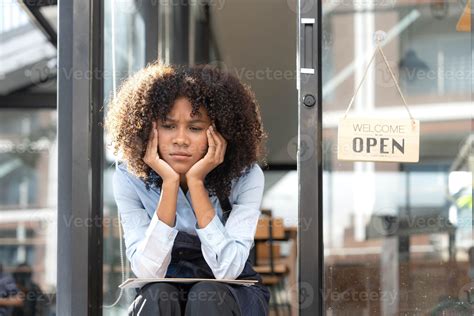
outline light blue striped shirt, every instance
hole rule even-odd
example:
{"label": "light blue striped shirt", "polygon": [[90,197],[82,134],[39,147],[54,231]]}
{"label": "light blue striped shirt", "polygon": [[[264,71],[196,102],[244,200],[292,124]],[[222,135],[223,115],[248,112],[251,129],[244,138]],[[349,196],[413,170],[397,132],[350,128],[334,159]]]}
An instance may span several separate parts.
{"label": "light blue striped shirt", "polygon": [[127,257],[131,264],[131,269],[138,278],[164,278],[171,260],[171,250],[178,231],[183,231],[193,235],[197,235],[200,239],[203,256],[211,269],[216,279],[236,279],[243,270],[250,251],[254,244],[254,237],[259,217],[261,213],[260,209],[264,186],[264,176],[263,172],[258,164],[254,164],[248,173],[232,181],[229,199],[232,210],[224,227],[222,220],[222,210],[217,196],[213,195],[209,197],[217,214],[206,227],[199,229],[191,201],[189,189],[186,194],[179,187],[177,200],[176,221],[175,226],[171,227],[158,219],[156,211],[160,197],[160,189],[153,185],[148,192],[144,182],[127,171],[125,164],[117,164],[113,179],[113,187],[114,195],[123,228]]}

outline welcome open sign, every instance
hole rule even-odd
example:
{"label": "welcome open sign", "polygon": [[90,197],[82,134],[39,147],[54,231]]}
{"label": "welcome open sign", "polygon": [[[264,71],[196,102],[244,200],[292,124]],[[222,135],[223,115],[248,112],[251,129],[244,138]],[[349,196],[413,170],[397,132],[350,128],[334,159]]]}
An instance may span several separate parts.
{"label": "welcome open sign", "polygon": [[346,118],[340,119],[338,130],[338,159],[352,161],[373,161],[396,162],[419,162],[419,120],[401,119]]}

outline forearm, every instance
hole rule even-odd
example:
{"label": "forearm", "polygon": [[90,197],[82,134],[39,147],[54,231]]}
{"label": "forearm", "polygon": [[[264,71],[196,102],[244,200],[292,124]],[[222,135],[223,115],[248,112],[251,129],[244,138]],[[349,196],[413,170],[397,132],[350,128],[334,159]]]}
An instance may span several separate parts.
{"label": "forearm", "polygon": [[145,233],[145,238],[139,242],[133,256],[130,256],[132,270],[137,277],[146,278],[152,278],[156,277],[160,278],[165,277],[171,258],[171,253],[174,241],[178,231],[174,228],[176,219],[177,196],[179,187],[179,182],[171,182],[165,181],[162,185],[159,202],[156,211],[156,216],[153,217]]}
{"label": "forearm", "polygon": [[194,181],[188,181],[188,187],[191,195],[192,205],[196,215],[198,227],[202,228],[207,226],[215,216],[215,211],[213,206],[209,198],[208,192],[205,187],[203,181],[192,180]]}
{"label": "forearm", "polygon": [[161,190],[160,199],[156,211],[159,220],[167,224],[168,226],[173,227],[175,226],[176,217],[177,199],[178,192],[179,186],[179,181],[166,181],[168,182],[163,182]]}

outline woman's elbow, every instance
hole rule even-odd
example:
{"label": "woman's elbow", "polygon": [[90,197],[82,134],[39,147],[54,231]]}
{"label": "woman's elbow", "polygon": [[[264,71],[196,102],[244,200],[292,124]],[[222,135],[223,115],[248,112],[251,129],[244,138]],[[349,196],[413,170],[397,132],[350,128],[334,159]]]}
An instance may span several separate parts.
{"label": "woman's elbow", "polygon": [[238,278],[242,272],[245,266],[245,263],[238,259],[236,259],[229,262],[221,263],[219,267],[213,271],[214,277],[219,280],[219,279],[223,279],[234,280]]}
{"label": "woman's elbow", "polygon": [[132,262],[131,264],[131,269],[134,274],[137,278],[153,278],[154,276],[146,269],[140,268],[135,265]]}
{"label": "woman's elbow", "polygon": [[152,265],[143,264],[143,262],[140,262],[136,260],[132,260],[131,263],[131,269],[137,278],[164,278],[166,274],[166,269],[164,269],[162,265],[162,267],[155,267]]}

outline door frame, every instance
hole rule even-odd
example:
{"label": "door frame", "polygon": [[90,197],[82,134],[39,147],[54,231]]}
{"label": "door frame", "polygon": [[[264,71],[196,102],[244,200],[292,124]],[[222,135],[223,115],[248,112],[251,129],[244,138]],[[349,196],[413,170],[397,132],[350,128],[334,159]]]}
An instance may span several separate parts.
{"label": "door frame", "polygon": [[297,58],[298,119],[298,144],[297,159],[299,188],[298,193],[298,222],[306,225],[298,225],[298,289],[299,315],[324,315],[322,298],[324,269],[323,261],[322,200],[322,163],[323,159],[322,144],[322,84],[321,51],[321,29],[322,25],[321,2],[314,0],[299,0],[298,4],[297,33],[298,31]]}
{"label": "door frame", "polygon": [[65,0],[58,2],[58,69],[57,74],[58,86],[57,94],[58,128],[58,230],[57,269],[57,289],[56,310],[58,315],[100,315],[103,298],[102,247],[103,171],[103,132],[101,124],[103,117],[103,0]]}

